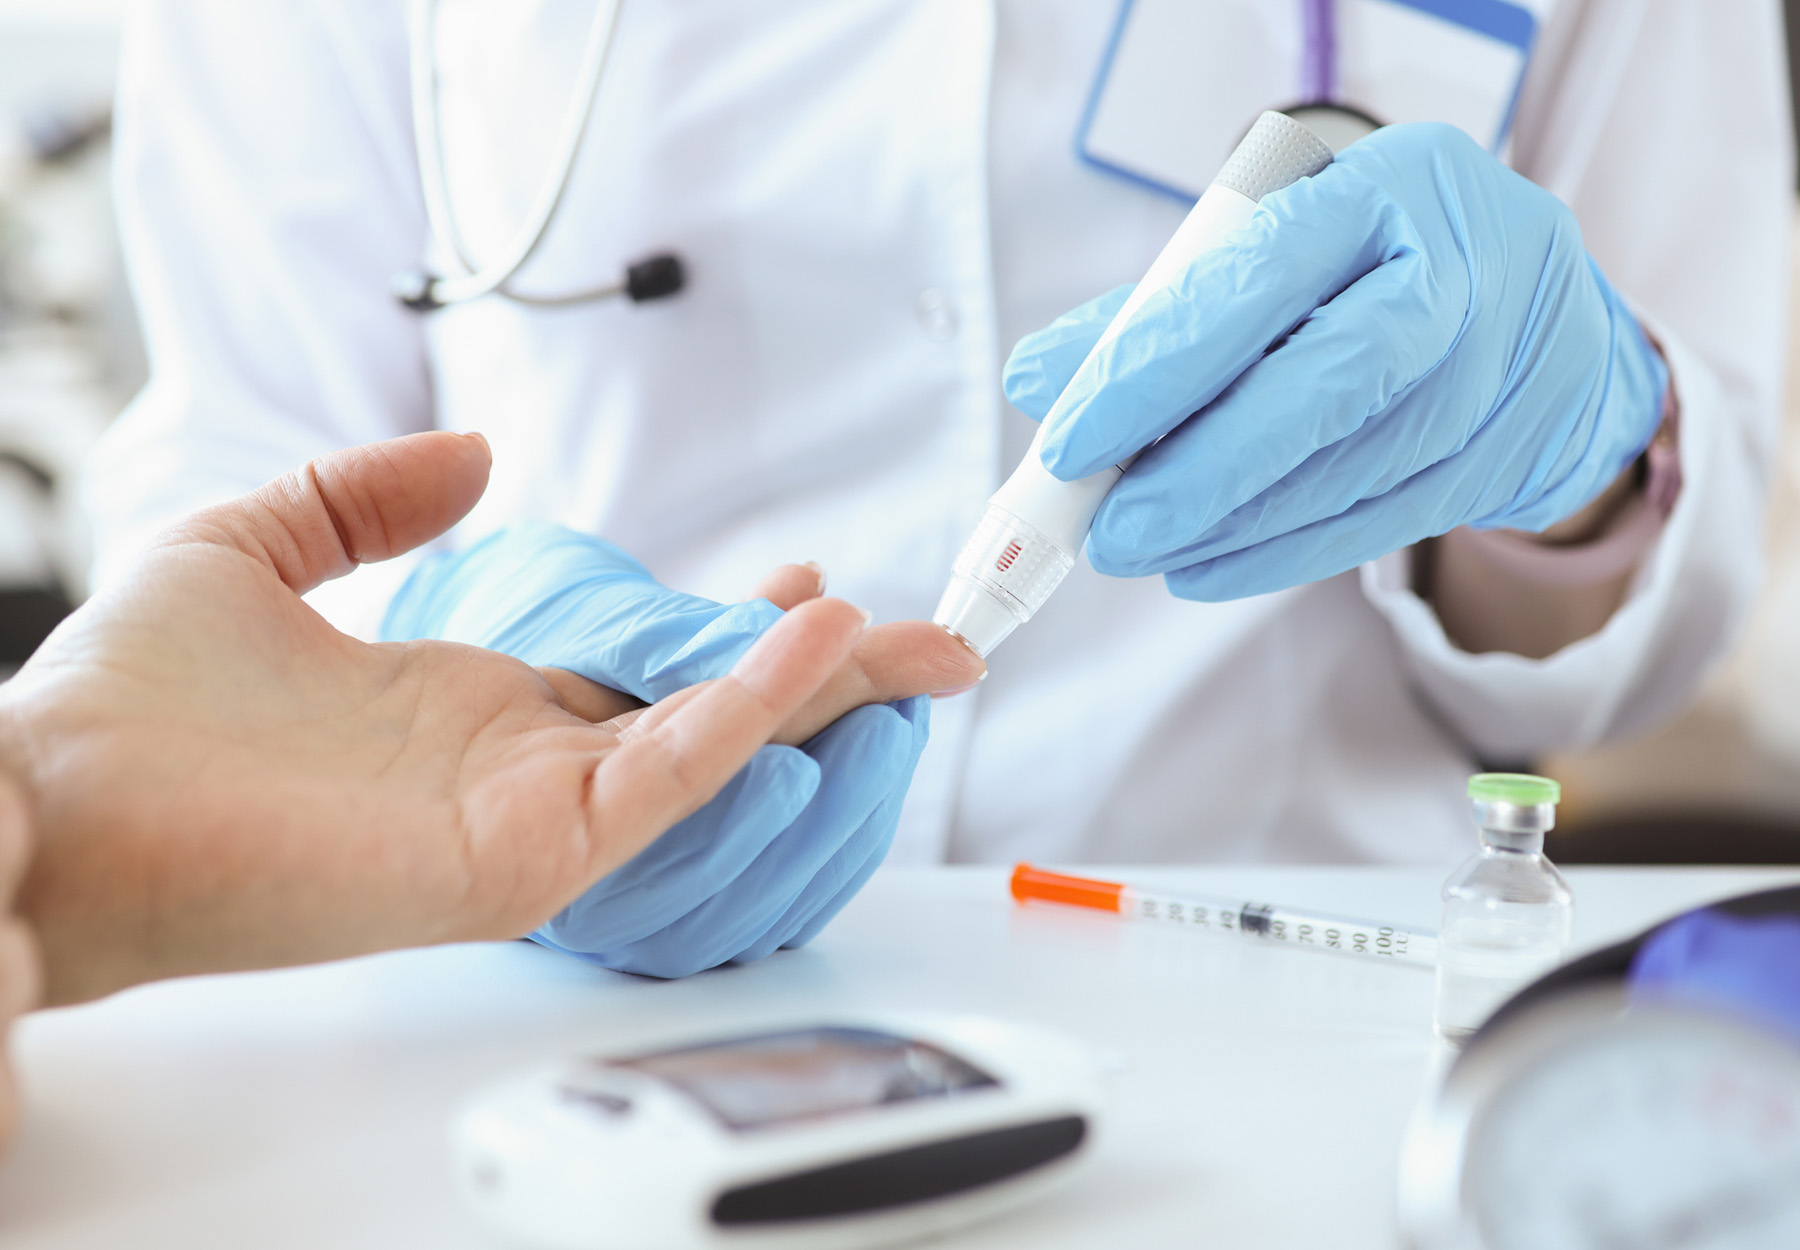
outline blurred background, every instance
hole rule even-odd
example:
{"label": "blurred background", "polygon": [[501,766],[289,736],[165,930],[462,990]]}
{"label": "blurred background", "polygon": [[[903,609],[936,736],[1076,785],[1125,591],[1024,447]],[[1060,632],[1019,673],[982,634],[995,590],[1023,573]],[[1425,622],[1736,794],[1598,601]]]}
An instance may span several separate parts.
{"label": "blurred background", "polygon": [[[110,96],[124,0],[0,0],[0,678],[16,667],[83,592],[87,543],[75,499],[75,477],[88,446],[144,380],[144,360],[117,250],[109,196]],[[1748,630],[1687,713],[1646,739],[1538,762],[1565,785],[1563,821],[1551,853],[1565,862],[1800,862],[1800,394],[1790,370],[1786,430],[1768,524],[1769,579]],[[1800,0],[1787,0],[1790,64],[1800,57]],[[1790,327],[1790,360],[1800,360],[1800,335]]]}
{"label": "blurred background", "polygon": [[83,591],[87,543],[75,499],[74,476],[90,443],[142,382],[144,367],[139,337],[121,274],[108,192],[110,98],[123,0],[0,0],[0,675],[16,667]]}

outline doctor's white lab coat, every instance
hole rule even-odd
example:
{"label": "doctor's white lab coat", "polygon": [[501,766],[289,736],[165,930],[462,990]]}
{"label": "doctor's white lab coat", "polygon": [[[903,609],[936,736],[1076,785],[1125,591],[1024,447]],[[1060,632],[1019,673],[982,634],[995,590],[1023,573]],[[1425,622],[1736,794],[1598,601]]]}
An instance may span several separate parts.
{"label": "doctor's white lab coat", "polygon": [[[999,368],[1013,341],[1073,305],[1140,274],[1185,213],[1181,202],[1082,165],[1072,143],[1117,7],[1109,0],[626,0],[600,100],[561,215],[518,288],[550,293],[609,280],[630,260],[668,247],[685,257],[692,284],[675,299],[543,309],[492,298],[420,317],[388,296],[395,271],[448,259],[428,236],[411,132],[404,0],[143,0],[131,17],[120,96],[118,151],[124,239],[154,362],[151,384],[107,437],[91,473],[101,581],[171,518],[250,488],[325,450],[434,427],[484,432],[495,449],[489,492],[448,541],[461,545],[517,517],[547,518],[615,540],[678,589],[734,600],[775,563],[819,559],[838,593],[888,619],[930,615],[957,547],[1032,432],[999,391]],[[1446,861],[1470,842],[1462,783],[1478,757],[1516,760],[1634,730],[1677,708],[1725,645],[1755,585],[1760,509],[1778,409],[1790,161],[1778,7],[1770,0],[1541,0],[1546,23],[1520,100],[1511,161],[1576,209],[1590,250],[1664,344],[1679,397],[1683,495],[1624,606],[1601,632],[1543,661],[1458,652],[1408,585],[1407,554],[1292,592],[1214,606],[1173,599],[1159,580],[1105,580],[1081,565],[1043,612],[994,654],[991,677],[973,694],[939,702],[893,855],[899,861]],[[438,55],[452,199],[475,254],[493,256],[528,210],[570,95],[594,0],[445,0]],[[1257,112],[1297,96],[1297,66],[1221,48],[1195,49],[1236,106],[1192,119],[1223,152]],[[370,635],[410,561],[360,571],[315,599],[343,627]],[[1258,28],[1292,47],[1298,6],[1283,0],[1193,0],[1217,10],[1222,42]]]}

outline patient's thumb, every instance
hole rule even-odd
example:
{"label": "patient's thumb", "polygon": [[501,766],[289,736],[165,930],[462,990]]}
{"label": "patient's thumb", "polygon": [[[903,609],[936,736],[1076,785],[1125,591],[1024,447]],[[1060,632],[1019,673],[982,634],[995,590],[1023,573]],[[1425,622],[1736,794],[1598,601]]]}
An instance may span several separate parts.
{"label": "patient's thumb", "polygon": [[395,557],[441,534],[468,512],[485,490],[492,452],[481,435],[428,432],[329,453],[237,500],[201,512],[163,535],[162,544],[208,540],[237,548],[270,566],[298,594],[352,570],[356,565]]}

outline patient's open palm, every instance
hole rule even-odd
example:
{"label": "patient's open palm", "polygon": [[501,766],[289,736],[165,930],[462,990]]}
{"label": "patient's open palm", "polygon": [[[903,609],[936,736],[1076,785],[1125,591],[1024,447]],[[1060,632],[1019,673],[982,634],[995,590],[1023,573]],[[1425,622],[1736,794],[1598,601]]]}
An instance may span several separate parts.
{"label": "patient's open palm", "polygon": [[538,671],[505,656],[444,642],[367,645],[336,632],[298,597],[320,581],[417,545],[454,523],[482,492],[489,456],[481,440],[431,433],[328,457],[242,501],[205,512],[166,535],[132,575],[70,618],[7,689],[5,738],[31,793],[41,843],[19,901],[41,932],[51,1001],[78,999],[156,976],[317,960],[406,944],[519,935],[529,930],[707,799],[835,673],[863,632],[863,615],[842,601],[818,600],[795,607],[725,678],[601,725],[576,715]]}

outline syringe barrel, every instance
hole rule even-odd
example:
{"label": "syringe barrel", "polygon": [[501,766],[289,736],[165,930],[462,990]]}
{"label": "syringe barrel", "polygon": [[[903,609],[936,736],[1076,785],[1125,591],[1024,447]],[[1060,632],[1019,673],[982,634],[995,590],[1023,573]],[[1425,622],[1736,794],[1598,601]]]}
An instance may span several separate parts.
{"label": "syringe barrel", "polygon": [[1128,918],[1205,931],[1235,933],[1318,951],[1383,959],[1424,968],[1434,968],[1438,938],[1434,932],[1413,927],[1305,911],[1274,904],[1235,900],[1220,896],[1165,894],[1126,887],[1120,897],[1117,910]]}
{"label": "syringe barrel", "polygon": [[[1034,615],[1075,563],[1102,500],[1134,458],[1078,481],[1060,482],[1042,466],[1039,433],[1016,470],[991,499],[988,508],[955,561],[952,576],[933,619],[986,657],[1013,629]],[[1076,374],[1093,366],[1095,355],[1119,333],[1148,298],[1171,283],[1193,261],[1249,222],[1263,196],[1322,170],[1333,159],[1330,149],[1304,126],[1281,113],[1265,112],[1255,123],[1103,333]]]}
{"label": "syringe barrel", "polygon": [[1438,935],[1428,930],[1258,904],[1246,903],[1239,909],[1239,923],[1245,932],[1274,940],[1347,954],[1385,958],[1422,967],[1435,967]]}

